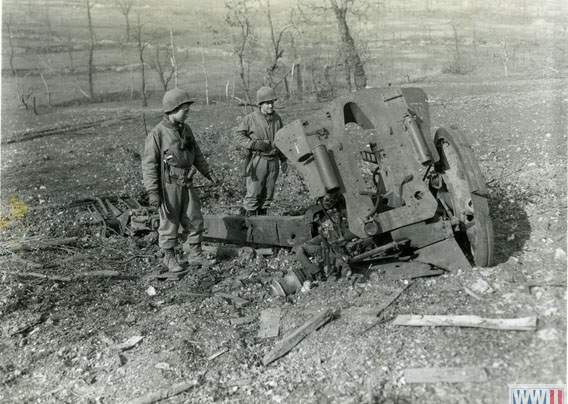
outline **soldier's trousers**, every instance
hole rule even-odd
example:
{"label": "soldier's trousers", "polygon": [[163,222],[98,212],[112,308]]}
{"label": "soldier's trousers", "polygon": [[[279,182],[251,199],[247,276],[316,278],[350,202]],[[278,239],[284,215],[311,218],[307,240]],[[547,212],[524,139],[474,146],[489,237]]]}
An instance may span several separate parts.
{"label": "soldier's trousers", "polygon": [[248,211],[254,211],[258,209],[267,209],[271,205],[274,195],[275,187],[279,172],[279,160],[276,158],[266,158],[258,156],[254,156],[251,166],[249,176],[246,177],[246,195],[243,202],[243,207]]}
{"label": "soldier's trousers", "polygon": [[201,243],[204,226],[203,216],[201,212],[201,205],[199,197],[196,191],[190,186],[181,186],[174,182],[170,184],[165,183],[165,195],[159,210],[160,218],[160,224],[158,229],[159,239],[159,247],[163,249],[170,249],[175,247],[177,243],[177,239],[180,226],[182,227],[182,240],[190,244],[194,244]]}

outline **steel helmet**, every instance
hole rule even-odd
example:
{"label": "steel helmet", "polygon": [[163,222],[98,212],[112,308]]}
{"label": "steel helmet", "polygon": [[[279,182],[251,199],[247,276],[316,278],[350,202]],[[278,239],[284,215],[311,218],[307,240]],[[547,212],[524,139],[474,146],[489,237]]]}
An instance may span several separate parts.
{"label": "steel helmet", "polygon": [[257,96],[257,104],[259,105],[264,102],[271,101],[276,101],[277,99],[275,93],[273,89],[269,87],[260,87],[257,91],[256,98]]}
{"label": "steel helmet", "polygon": [[190,104],[194,102],[190,97],[188,93],[180,89],[176,88],[170,90],[166,92],[163,98],[163,107],[165,113],[169,113],[173,111],[183,104]]}

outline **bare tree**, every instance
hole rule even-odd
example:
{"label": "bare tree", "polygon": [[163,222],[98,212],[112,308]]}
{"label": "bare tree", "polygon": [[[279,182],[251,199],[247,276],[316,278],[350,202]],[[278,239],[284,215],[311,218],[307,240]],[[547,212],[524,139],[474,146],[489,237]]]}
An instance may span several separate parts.
{"label": "bare tree", "polygon": [[45,88],[47,101],[49,107],[51,107],[51,93],[50,88],[46,80],[44,75],[43,70],[38,61],[36,59],[35,63],[37,69]]}
{"label": "bare tree", "polygon": [[366,87],[367,79],[363,64],[356,47],[347,22],[347,11],[354,0],[329,0],[336,19],[340,36],[342,42],[344,55],[346,64],[353,75],[356,88],[358,90]]}
{"label": "bare tree", "polygon": [[135,2],[135,0],[114,0],[115,4],[119,11],[124,17],[125,18],[126,34],[126,41],[128,42],[130,39],[130,30],[129,15],[133,6],[134,6]]}
{"label": "bare tree", "polygon": [[4,19],[4,25],[8,32],[8,42],[10,50],[9,62],[10,68],[12,75],[16,75],[16,70],[15,70],[13,61],[14,59],[14,53],[13,38],[12,34],[13,20],[13,15],[9,14],[7,18]]}
{"label": "bare tree", "polygon": [[95,40],[94,29],[92,23],[91,12],[91,8],[95,5],[89,0],[85,0],[85,6],[87,13],[88,24],[89,30],[89,41],[88,72],[89,94],[90,99],[93,100],[94,98],[94,88],[93,84],[94,68],[94,62],[93,60],[95,44]]}
{"label": "bare tree", "polygon": [[142,31],[143,25],[141,22],[141,18],[140,13],[137,13],[137,23],[136,28],[135,35],[140,63],[141,69],[141,86],[142,106],[147,107],[148,105],[146,93],[146,83],[145,70],[144,55],[144,51],[147,45],[142,39]]}
{"label": "bare tree", "polygon": [[[162,85],[164,92],[168,90],[169,84],[174,75],[174,67],[171,62],[171,58],[169,54],[169,47],[164,45],[155,45],[155,56],[149,61],[149,65],[154,69]],[[162,48],[164,51],[162,54]]]}
{"label": "bare tree", "polygon": [[505,77],[509,77],[509,68],[511,60],[514,60],[515,55],[516,45],[515,41],[509,38],[504,38],[499,42],[502,52],[497,58],[501,61],[504,69]]}
{"label": "bare tree", "polygon": [[164,90],[164,92],[168,90],[169,85],[171,81],[177,74],[178,69],[184,66],[184,65],[189,59],[189,52],[186,50],[184,57],[179,60],[175,55],[175,48],[173,31],[170,29],[170,44],[158,44],[157,41],[162,35],[155,33],[153,42],[155,51],[154,55],[148,61],[149,66],[155,71]]}
{"label": "bare tree", "polygon": [[200,22],[199,25],[200,41],[199,41],[201,49],[202,65],[202,69],[204,74],[205,80],[205,93],[206,105],[209,105],[209,95],[208,76],[208,72],[206,67],[205,56],[205,45],[203,35],[203,30]]}
{"label": "bare tree", "polygon": [[453,34],[453,46],[450,51],[452,56],[452,60],[451,64],[449,68],[449,73],[456,74],[463,73],[464,70],[462,64],[460,46],[460,42],[458,30],[454,21],[451,21],[450,24],[452,28]]}
{"label": "bare tree", "polygon": [[251,99],[250,94],[250,82],[248,74],[250,67],[250,61],[248,56],[251,45],[254,40],[249,5],[249,0],[227,0],[225,5],[227,12],[225,19],[226,23],[231,27],[237,29],[238,33],[237,38],[234,38],[234,53],[237,57],[239,70],[239,74],[245,93],[246,102],[250,104]]}
{"label": "bare tree", "polygon": [[363,62],[358,51],[348,23],[348,12],[354,15],[361,17],[365,15],[369,5],[367,2],[360,2],[360,5],[356,5],[357,0],[325,0],[324,6],[314,2],[303,4],[299,2],[298,9],[305,23],[314,25],[313,16],[307,16],[306,9],[310,10],[310,14],[315,15],[331,11],[335,18],[341,43],[341,56],[342,62],[345,68],[345,78],[350,91],[352,88],[352,82],[354,82],[356,89],[361,89],[366,87],[367,79]]}
{"label": "bare tree", "polygon": [[270,0],[266,0],[266,5],[262,4],[262,0],[259,0],[259,3],[264,10],[268,23],[271,42],[270,55],[270,63],[266,70],[267,76],[266,84],[274,88],[284,80],[286,85],[286,75],[277,84],[275,81],[275,76],[280,66],[280,61],[283,57],[284,51],[282,43],[285,34],[293,25],[292,23],[293,19],[293,8],[290,15],[290,23],[280,29],[276,33],[271,13]]}

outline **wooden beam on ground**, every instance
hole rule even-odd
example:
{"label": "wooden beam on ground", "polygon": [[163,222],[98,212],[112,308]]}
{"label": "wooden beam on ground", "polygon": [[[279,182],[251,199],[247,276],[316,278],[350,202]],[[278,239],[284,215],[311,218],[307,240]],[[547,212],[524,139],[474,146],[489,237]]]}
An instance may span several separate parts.
{"label": "wooden beam on ground", "polygon": [[70,276],[45,275],[40,273],[30,272],[18,272],[1,270],[0,273],[8,274],[20,277],[25,277],[38,278],[48,280],[56,281],[67,282],[80,279],[89,278],[101,277],[106,278],[129,279],[137,279],[137,277],[125,275],[117,271],[109,270],[94,271],[75,274]]}
{"label": "wooden beam on ground", "polygon": [[252,316],[247,316],[235,318],[230,318],[231,325],[238,326],[246,324],[248,324],[255,321],[256,320],[258,316],[256,315],[250,315]]}
{"label": "wooden beam on ground", "polygon": [[233,295],[228,293],[218,292],[217,292],[213,295],[219,296],[225,298],[229,300],[238,307],[242,307],[250,303],[249,302],[249,301],[235,295]]}
{"label": "wooden beam on ground", "polygon": [[282,340],[277,343],[273,349],[264,356],[263,363],[266,366],[286,354],[304,338],[308,335],[322,326],[335,317],[337,315],[332,309],[328,308],[321,313],[314,316]]}
{"label": "wooden beam on ground", "polygon": [[191,380],[186,382],[182,382],[174,385],[167,389],[162,390],[155,392],[149,394],[131,401],[131,404],[152,404],[159,401],[169,398],[191,389],[199,384],[198,380]]}
{"label": "wooden beam on ground", "polygon": [[393,325],[412,326],[443,326],[466,327],[472,327],[493,329],[502,330],[508,330],[531,331],[536,329],[537,321],[537,317],[511,318],[484,318],[472,315],[398,315],[394,321]]}
{"label": "wooden beam on ground", "polygon": [[250,303],[249,301],[238,296],[232,294],[221,292],[217,292],[213,294],[211,293],[198,293],[182,291],[177,293],[180,297],[199,298],[207,298],[215,296],[218,296],[229,300],[238,307],[242,307]]}
{"label": "wooden beam on ground", "polygon": [[59,246],[73,244],[79,239],[76,237],[70,237],[68,238],[51,239],[41,238],[26,240],[16,241],[12,241],[4,242],[0,243],[0,253],[1,255],[1,250],[5,250],[13,252],[24,251],[28,251],[46,249],[54,248]]}
{"label": "wooden beam on ground", "polygon": [[488,378],[485,368],[475,367],[466,367],[462,368],[409,368],[404,371],[404,378],[406,383],[432,383],[447,382],[454,383],[465,382],[480,383],[487,382]]}

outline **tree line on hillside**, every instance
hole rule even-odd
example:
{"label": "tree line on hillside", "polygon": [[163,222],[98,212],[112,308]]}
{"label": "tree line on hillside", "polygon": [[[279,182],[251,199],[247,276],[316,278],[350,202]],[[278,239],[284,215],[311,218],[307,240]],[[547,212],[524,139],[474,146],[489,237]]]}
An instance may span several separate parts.
{"label": "tree line on hillside", "polygon": [[[235,73],[242,88],[242,97],[235,96],[235,90],[229,91],[229,81],[225,88],[226,99],[233,98],[246,105],[252,103],[251,86],[259,81],[257,75],[251,83],[251,74],[260,69],[263,73],[261,83],[280,90],[284,97],[303,97],[307,88],[314,95],[335,96],[339,81],[350,91],[361,89],[367,85],[367,44],[364,39],[353,34],[353,24],[368,17],[369,11],[385,14],[393,2],[387,0],[377,3],[367,0],[299,0],[284,11],[281,2],[266,0],[225,0],[222,26],[204,23],[206,18],[199,19],[197,25],[202,71],[205,78],[205,99],[209,103],[207,47],[211,46],[211,38],[223,45],[230,44],[235,63]],[[97,13],[96,6],[103,4],[121,15],[124,20],[124,39],[121,46],[135,49],[138,57],[139,89],[142,105],[148,106],[147,95],[148,67],[153,71],[164,91],[178,86],[178,73],[188,60],[188,54],[181,54],[176,44],[177,37],[176,28],[170,25],[169,32],[157,32],[149,27],[153,16],[146,15],[142,0],[63,0],[84,15],[88,37],[86,44],[88,66],[80,68],[74,60],[72,38],[68,39],[69,69],[72,74],[71,84],[89,100],[96,101],[96,52],[102,46],[96,35],[97,28],[93,22],[93,13]],[[49,1],[44,0],[39,2],[27,2],[26,15],[46,28],[50,34],[54,29]],[[17,22],[9,11],[3,20],[4,34],[10,70],[17,80],[18,72],[14,60],[14,33]],[[462,66],[458,23],[450,21],[453,34],[451,47],[452,59],[448,72],[459,73]],[[51,95],[46,72],[57,74],[37,58],[34,67],[41,78],[47,97],[47,102],[51,107]],[[503,55],[497,55],[507,75],[514,43],[502,40]],[[20,99],[27,108],[33,95],[31,91],[21,91]],[[423,11],[432,12],[434,5],[433,0],[423,0]],[[491,5],[475,1],[475,7],[501,7],[501,0]],[[79,71],[85,71],[87,78],[87,90],[79,80]],[[398,5],[406,12],[409,7],[409,0],[404,0]],[[323,52],[322,43],[334,43]],[[509,0],[523,2],[525,13],[527,8],[526,0]],[[414,8],[421,0],[414,0]],[[465,1],[459,1],[461,8]],[[150,48],[153,54],[147,55]],[[336,32],[331,38],[330,32]],[[317,30],[324,25],[325,29]]]}

